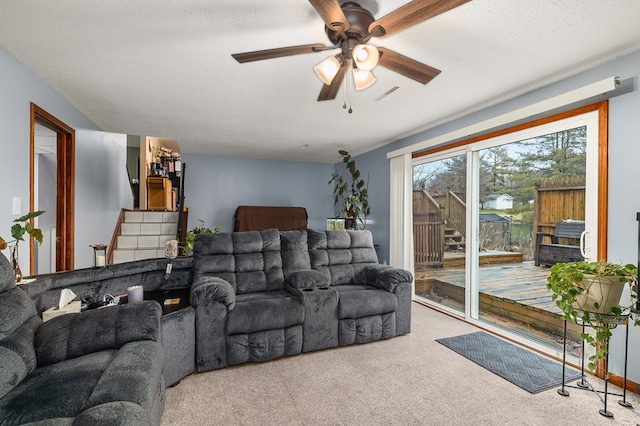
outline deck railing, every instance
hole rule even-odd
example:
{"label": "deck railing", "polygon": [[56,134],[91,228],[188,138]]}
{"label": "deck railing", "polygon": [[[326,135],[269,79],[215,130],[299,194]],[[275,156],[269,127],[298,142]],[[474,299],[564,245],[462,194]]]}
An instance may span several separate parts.
{"label": "deck railing", "polygon": [[439,268],[443,267],[444,245],[444,222],[416,222],[415,219],[413,224],[414,240],[414,260],[416,269]]}
{"label": "deck railing", "polygon": [[459,198],[456,194],[449,190],[446,197],[445,212],[445,217],[449,226],[454,228],[459,231],[462,235],[466,235],[466,205],[464,201]]}

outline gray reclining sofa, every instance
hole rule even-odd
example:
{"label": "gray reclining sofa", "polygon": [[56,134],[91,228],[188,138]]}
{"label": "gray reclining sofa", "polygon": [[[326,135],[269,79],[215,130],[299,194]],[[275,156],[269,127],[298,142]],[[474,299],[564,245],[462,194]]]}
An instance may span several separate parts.
{"label": "gray reclining sofa", "polygon": [[194,242],[193,281],[191,291],[191,303],[196,311],[196,369],[200,372],[253,361],[264,361],[305,352],[355,343],[364,343],[410,333],[412,275],[406,271],[379,264],[370,231],[281,231],[271,230],[197,235]]}
{"label": "gray reclining sofa", "polygon": [[159,424],[164,404],[164,383],[163,379],[164,355],[159,339],[160,331],[160,304],[152,301],[135,304],[117,306],[60,316],[43,323],[31,298],[14,283],[14,273],[8,260],[0,253],[0,425],[12,425],[32,423],[52,425],[112,425],[129,424],[134,425]]}

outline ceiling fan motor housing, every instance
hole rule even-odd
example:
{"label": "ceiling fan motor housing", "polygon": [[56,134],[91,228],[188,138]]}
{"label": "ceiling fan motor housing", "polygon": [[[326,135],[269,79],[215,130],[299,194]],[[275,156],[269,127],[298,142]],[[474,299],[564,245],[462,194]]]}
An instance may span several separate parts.
{"label": "ceiling fan motor housing", "polygon": [[[349,24],[349,29],[345,32],[348,39],[361,40],[369,35],[369,25],[375,21],[375,19],[371,12],[365,9],[355,2],[347,2],[341,5],[341,8]],[[329,39],[335,46],[345,41],[342,36],[342,31],[336,31],[326,26],[324,27]]]}

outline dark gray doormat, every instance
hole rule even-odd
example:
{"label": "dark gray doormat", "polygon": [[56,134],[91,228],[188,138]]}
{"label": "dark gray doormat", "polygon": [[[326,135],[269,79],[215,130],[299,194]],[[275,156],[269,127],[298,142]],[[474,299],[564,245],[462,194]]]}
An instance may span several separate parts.
{"label": "dark gray doormat", "polygon": [[[562,364],[484,332],[477,332],[448,338],[437,339],[436,341],[494,373],[533,394],[561,385],[562,381]],[[565,374],[565,383],[580,377],[580,372],[567,367]]]}

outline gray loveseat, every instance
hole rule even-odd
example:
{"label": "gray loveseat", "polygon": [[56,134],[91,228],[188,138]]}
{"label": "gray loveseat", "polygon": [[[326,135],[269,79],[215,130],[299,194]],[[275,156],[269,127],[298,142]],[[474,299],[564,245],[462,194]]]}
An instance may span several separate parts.
{"label": "gray loveseat", "polygon": [[364,343],[410,333],[412,275],[406,271],[379,264],[370,231],[281,231],[271,230],[197,235],[194,242],[193,282],[191,290],[191,303],[196,311],[196,370],[203,371],[254,361],[264,361],[305,352],[355,343]]}
{"label": "gray loveseat", "polygon": [[163,378],[164,354],[159,340],[161,307],[156,301],[111,307],[57,317],[43,324],[34,303],[25,291],[15,285],[11,266],[4,256],[0,254],[0,425],[35,423],[42,425],[136,425],[159,424],[164,404],[164,383]]}

